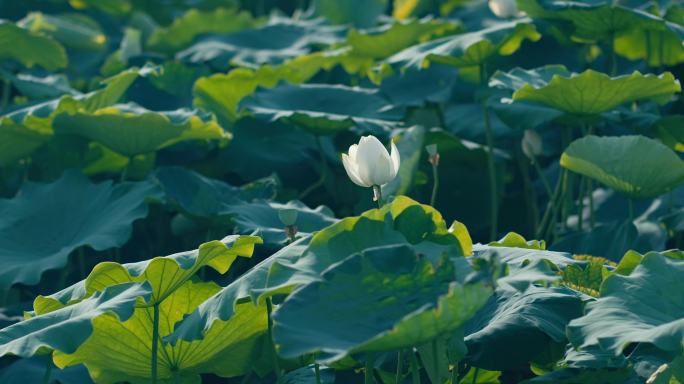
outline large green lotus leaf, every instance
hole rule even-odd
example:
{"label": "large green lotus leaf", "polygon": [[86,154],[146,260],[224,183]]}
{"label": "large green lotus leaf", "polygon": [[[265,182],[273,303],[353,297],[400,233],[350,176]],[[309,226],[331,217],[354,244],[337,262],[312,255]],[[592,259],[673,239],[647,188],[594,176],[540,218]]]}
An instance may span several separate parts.
{"label": "large green lotus leaf", "polygon": [[[190,342],[180,341],[174,345],[161,341],[158,354],[158,378],[164,383],[199,383],[198,373],[221,373],[225,376],[235,376],[250,371],[252,360],[257,358],[254,352],[259,352],[260,338],[267,321],[265,307],[259,311],[252,303],[239,304],[239,315],[215,328],[202,340]],[[83,363],[97,383],[115,383],[123,380],[133,383],[146,383],[150,382],[153,308],[149,307],[139,307],[126,319],[118,319],[112,316],[103,316],[92,321],[93,334],[74,351],[54,353],[54,362],[61,368]],[[195,309],[198,305],[220,289],[215,283],[186,281],[159,305],[159,334],[161,338],[171,333],[173,324]]]}
{"label": "large green lotus leaf", "polygon": [[238,105],[243,98],[251,94],[259,87],[275,87],[281,80],[296,84],[302,83],[309,80],[322,69],[328,69],[337,64],[339,60],[339,52],[318,52],[312,54],[297,57],[282,64],[273,66],[269,65],[260,66],[258,69],[238,68],[232,70],[226,74],[215,74],[211,76],[198,78],[192,90],[195,96],[194,103],[197,106],[213,112],[219,116],[231,121],[238,118]]}
{"label": "large green lotus leaf", "polygon": [[540,88],[545,86],[552,80],[554,76],[570,77],[571,73],[564,65],[554,64],[528,70],[518,67],[512,69],[506,72],[502,71],[497,71],[490,77],[488,85],[491,87],[516,91],[528,84],[535,88]]}
{"label": "large green lotus leaf", "polygon": [[649,343],[662,350],[681,353],[684,340],[684,299],[677,293],[683,282],[681,277],[684,273],[684,261],[672,258],[653,252],[645,255],[639,265],[628,275],[613,274],[605,280],[601,288],[600,297],[597,301],[588,304],[585,316],[572,321],[568,327],[568,337],[574,346],[581,349],[596,346],[617,356],[631,343]]}
{"label": "large green lotus leaf", "polygon": [[274,326],[273,335],[278,354],[286,359],[317,352],[317,360],[332,362],[354,353],[389,351],[418,345],[448,334],[461,326],[484,304],[491,293],[490,289],[481,284],[460,285],[454,281],[455,272],[452,264],[446,260],[444,264],[435,267],[427,260],[417,258],[414,250],[406,246],[390,246],[367,250],[331,267],[322,273],[321,281],[306,285],[289,296],[273,315]]}
{"label": "large green lotus leaf", "polygon": [[138,76],[147,76],[155,70],[149,66],[142,68],[131,68],[103,81],[104,88],[85,94],[79,94],[71,96],[65,96],[19,109],[0,117],[0,164],[4,165],[13,162],[30,155],[36,149],[49,140],[53,133],[52,122],[58,114],[68,111],[72,112],[77,111],[93,112],[100,108],[109,106],[117,102]]}
{"label": "large green lotus leaf", "polygon": [[582,296],[567,288],[546,288],[531,286],[523,292],[509,290],[499,290],[465,327],[466,343],[468,350],[467,359],[476,366],[491,370],[506,370],[526,363],[534,359],[551,343],[561,343],[566,341],[565,328],[569,321],[582,315]]}
{"label": "large green lotus leaf", "polygon": [[233,219],[237,231],[241,233],[251,233],[257,230],[259,236],[263,238],[266,244],[276,245],[285,243],[288,239],[284,230],[284,226],[279,217],[279,211],[284,209],[297,211],[297,219],[295,223],[298,235],[307,235],[324,228],[338,221],[331,210],[325,206],[320,206],[314,209],[310,208],[300,201],[294,200],[287,203],[281,203],[258,200],[259,201],[238,203],[229,207],[229,212],[234,215]]}
{"label": "large green lotus leaf", "polygon": [[58,115],[53,123],[56,132],[62,134],[76,134],[98,142],[123,155],[130,157],[151,152],[182,141],[193,140],[229,139],[230,135],[219,126],[213,115],[196,110],[180,109],[174,111],[154,112],[133,104],[121,104],[100,109],[91,113],[86,112],[66,113]]}
{"label": "large green lotus leaf", "polygon": [[527,244],[521,247],[519,243],[513,246],[494,245],[482,245],[478,244],[473,247],[473,255],[479,257],[487,257],[492,256],[497,258],[502,262],[507,264],[520,266],[540,260],[547,260],[555,265],[559,268],[564,268],[568,265],[575,264],[579,261],[572,258],[570,254],[562,252],[551,251],[538,249]]}
{"label": "large green lotus leaf", "polygon": [[59,180],[48,184],[26,183],[16,198],[9,200],[0,200],[0,256],[3,266],[0,276],[0,287],[6,288],[17,283],[32,285],[38,283],[43,272],[63,267],[72,251],[82,246],[89,246],[98,251],[123,245],[129,239],[132,229],[132,222],[147,215],[148,210],[145,200],[159,195],[159,187],[150,181],[112,185],[111,181],[94,184],[75,171],[68,171]]}
{"label": "large green lotus leaf", "polygon": [[80,93],[72,88],[66,75],[62,74],[53,74],[45,76],[36,76],[29,73],[21,73],[13,74],[7,71],[0,69],[0,77],[10,81],[13,86],[24,96],[31,100],[56,98],[65,94],[76,95]]}
{"label": "large green lotus leaf", "polygon": [[18,22],[18,25],[30,31],[47,35],[58,41],[68,48],[79,50],[99,51],[105,49],[107,45],[107,39],[98,23],[90,17],[80,14],[66,14],[56,15],[39,12],[31,12],[24,18]]}
{"label": "large green lotus leaf", "polygon": [[292,85],[282,84],[274,88],[258,90],[252,95],[241,102],[240,106],[253,113],[256,117],[266,119],[270,121],[282,120],[303,127],[315,134],[325,135],[348,129],[355,124],[368,127],[385,126],[394,124],[403,117],[403,111],[397,108],[393,108],[385,99],[380,96],[377,90],[339,85],[315,84]]}
{"label": "large green lotus leaf", "polygon": [[455,256],[470,254],[472,245],[469,235],[462,224],[456,222],[449,229],[441,216],[434,208],[420,204],[404,196],[399,196],[381,209],[370,210],[360,216],[346,218],[318,232],[311,237],[305,237],[285,247],[240,277],[202,305],[178,325],[174,337],[189,340],[198,339],[211,328],[215,321],[226,321],[235,314],[235,303],[246,300],[261,304],[267,296],[279,293],[290,293],[294,287],[319,279],[320,274],[330,266],[368,248],[393,245],[410,245],[428,257],[439,261],[444,255]]}
{"label": "large green lotus leaf", "polygon": [[[37,356],[27,359],[21,359],[0,370],[0,382],[7,383],[17,383],[22,382],[39,383],[44,377],[47,364],[52,364],[51,356]],[[51,383],[57,381],[61,384],[93,384],[87,370],[82,365],[61,370],[53,368],[50,375]]]}
{"label": "large green lotus leaf", "polygon": [[277,191],[278,183],[276,179],[272,177],[262,179],[240,187],[236,187],[221,181],[208,178],[182,167],[160,167],[155,172],[155,176],[164,191],[167,204],[177,205],[182,211],[192,216],[204,218],[218,217],[232,214],[231,210],[234,205],[258,199],[271,199],[275,197]]}
{"label": "large green lotus leaf", "polygon": [[334,0],[314,0],[313,4],[316,14],[324,17],[335,24],[350,24],[355,26],[364,28],[371,27],[376,23],[378,17],[383,14],[388,4],[389,0],[351,0],[343,2],[339,2]]}
{"label": "large green lotus leaf", "polygon": [[56,41],[49,37],[35,33],[20,27],[10,21],[0,19],[0,60],[15,60],[28,67],[39,65],[48,70],[52,70],[67,67],[67,56],[64,47]]}
{"label": "large green lotus leaf", "polygon": [[0,330],[0,356],[10,354],[22,357],[30,357],[37,353],[40,349],[47,348],[68,353],[73,353],[90,337],[97,319],[108,318],[127,320],[133,315],[135,306],[147,299],[152,292],[148,284],[122,284],[110,287],[104,291],[78,303],[38,316],[33,317]]}
{"label": "large green lotus leaf", "polygon": [[684,27],[668,21],[636,7],[632,8],[627,6],[617,5],[609,1],[587,1],[583,2],[540,0],[522,0],[519,5],[522,10],[535,19],[545,19],[570,23],[574,29],[573,36],[580,41],[593,42],[614,41],[615,52],[632,60],[641,59],[647,59],[650,66],[675,65],[684,60],[684,49],[680,41],[684,38]]}
{"label": "large green lotus leaf", "polygon": [[517,51],[524,40],[537,41],[542,37],[536,30],[530,19],[521,19],[507,22],[501,22],[479,31],[444,37],[410,47],[388,58],[384,63],[393,67],[398,67],[404,69],[412,67],[418,69],[424,68],[433,62],[455,66],[460,68],[477,67],[486,62],[486,60],[495,55],[510,55]]}
{"label": "large green lotus leaf", "polygon": [[[630,75],[625,75],[614,77],[589,69],[580,74],[564,75],[555,74],[550,79],[544,76],[536,77],[532,83],[527,82],[515,91],[513,95],[513,101],[527,101],[543,104],[571,114],[584,115],[598,114],[609,111],[623,104],[639,100],[653,100],[660,103],[668,102],[672,95],[681,91],[681,86],[671,73],[667,72],[658,76],[651,74],[643,75],[636,71]],[[514,84],[519,85],[523,81],[528,79],[533,73],[527,73],[527,77],[522,77]]]}
{"label": "large green lotus leaf", "polygon": [[[83,292],[88,295],[102,290],[111,285],[132,282],[148,282],[152,288],[152,296],[148,303],[149,306],[160,302],[169,296],[185,282],[192,278],[200,268],[207,266],[222,274],[226,272],[238,257],[251,257],[256,244],[263,242],[259,237],[231,235],[221,240],[216,240],[201,244],[199,248],[195,250],[178,253],[164,257],[158,257],[135,263],[120,264],[115,262],[103,262],[96,265],[86,279]],[[69,296],[69,302],[77,298]],[[68,296],[60,295],[62,300]]]}
{"label": "large green lotus leaf", "polygon": [[457,79],[453,74],[453,69],[447,66],[432,66],[423,70],[409,70],[383,79],[380,88],[380,92],[388,98],[392,104],[399,106],[416,107],[423,107],[427,102],[438,103],[442,103],[447,101],[451,96],[453,87]]}
{"label": "large green lotus leaf", "polygon": [[271,19],[267,25],[230,34],[218,36],[214,35],[202,38],[186,49],[176,54],[179,59],[192,63],[208,63],[220,69],[226,70],[231,63],[243,66],[255,68],[263,64],[277,65],[287,60],[309,53],[312,46],[321,45],[328,46],[342,41],[346,28],[328,26],[321,19],[307,20],[298,20],[276,17]]}
{"label": "large green lotus leaf", "polygon": [[184,14],[175,19],[172,24],[166,27],[157,27],[147,41],[147,45],[150,50],[171,54],[188,46],[197,36],[205,34],[232,33],[256,26],[258,21],[253,18],[249,12],[245,11],[241,11],[235,8],[219,8],[209,11],[204,11],[192,8]]}
{"label": "large green lotus leaf", "polygon": [[684,179],[684,162],[670,149],[655,140],[641,136],[601,137],[591,135],[577,140],[570,144],[561,157],[560,162],[562,167],[596,180],[632,198],[644,198],[658,196],[678,186]]}

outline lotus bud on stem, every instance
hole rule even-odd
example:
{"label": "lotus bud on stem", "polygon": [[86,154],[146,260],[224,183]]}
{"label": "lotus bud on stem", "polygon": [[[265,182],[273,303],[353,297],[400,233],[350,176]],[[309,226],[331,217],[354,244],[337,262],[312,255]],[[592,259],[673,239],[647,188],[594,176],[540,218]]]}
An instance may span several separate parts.
{"label": "lotus bud on stem", "polygon": [[361,137],[358,144],[354,144],[349,147],[348,154],[342,154],[342,160],[345,170],[352,182],[362,187],[373,188],[374,195],[373,200],[378,202],[380,208],[382,201],[381,186],[387,184],[395,178],[398,172],[400,164],[400,154],[394,142],[390,141],[391,153],[387,151],[384,145],[373,135]]}
{"label": "lotus bud on stem", "polygon": [[288,239],[288,244],[294,241],[298,230],[295,224],[298,216],[298,211],[294,209],[280,209],[278,212],[279,219],[285,227],[284,228],[285,233]]}
{"label": "lotus bud on stem", "polygon": [[433,187],[430,202],[430,206],[435,206],[436,198],[439,186],[439,178],[438,167],[440,159],[440,155],[436,144],[432,144],[425,147],[429,155],[428,160],[432,167],[433,179]]}

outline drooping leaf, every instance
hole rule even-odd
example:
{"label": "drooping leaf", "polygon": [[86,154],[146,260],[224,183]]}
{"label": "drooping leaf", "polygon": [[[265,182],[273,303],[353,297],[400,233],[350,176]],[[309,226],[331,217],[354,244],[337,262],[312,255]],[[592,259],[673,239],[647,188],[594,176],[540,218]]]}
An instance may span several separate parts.
{"label": "drooping leaf", "polygon": [[137,155],[149,153],[181,141],[190,140],[207,140],[218,139],[227,140],[231,135],[223,130],[212,115],[196,110],[181,109],[167,112],[153,112],[133,104],[121,104],[97,110],[91,113],[83,112],[61,114],[54,119],[55,132],[62,134],[76,134],[101,143],[118,153],[130,157]]}
{"label": "drooping leaf", "polygon": [[247,109],[257,117],[272,121],[281,120],[303,127],[315,134],[320,135],[330,134],[350,128],[355,124],[364,127],[388,126],[395,123],[404,115],[400,109],[393,109],[391,105],[378,94],[377,90],[339,85],[309,84],[295,86],[282,84],[274,88],[258,90],[251,96],[243,100],[239,106]]}
{"label": "drooping leaf", "polygon": [[[180,382],[197,382],[201,373],[213,373],[223,376],[236,376],[250,371],[260,352],[261,342],[260,338],[267,321],[265,308],[260,309],[249,303],[238,305],[238,315],[214,328],[201,340],[191,342],[179,341],[173,345],[162,341],[159,347],[158,378],[171,381],[177,375]],[[54,358],[56,364],[61,367],[84,364],[96,382],[115,382],[123,380],[134,382],[147,382],[151,376],[152,307],[138,307],[128,319],[119,319],[109,316],[93,320],[93,333],[76,351],[56,352]],[[220,289],[215,283],[210,283],[186,281],[170,294],[159,306],[159,334],[161,338],[171,333],[173,324],[195,309],[198,305]]]}
{"label": "drooping leaf", "polygon": [[653,100],[660,103],[668,102],[672,95],[681,91],[681,86],[671,73],[666,72],[658,76],[651,74],[643,75],[636,71],[630,75],[611,77],[607,75],[590,69],[578,74],[569,74],[560,67],[548,67],[541,76],[538,70],[530,71],[515,70],[516,74],[504,79],[500,78],[502,84],[517,88],[513,94],[513,100],[540,103],[557,109],[569,114],[584,115],[598,114],[609,111],[623,104],[639,100]]}
{"label": "drooping leaf", "polygon": [[[506,56],[515,53],[524,40],[537,41],[542,37],[536,30],[530,19],[522,19],[506,22],[501,22],[483,30],[450,36],[437,39],[407,48],[385,60],[385,64],[393,67],[422,69],[433,63],[445,64],[461,68],[468,68],[478,76],[479,72],[478,67],[491,57],[497,54]],[[474,75],[475,80],[480,78]]]}
{"label": "drooping leaf", "polygon": [[106,290],[76,304],[53,311],[15,324],[0,330],[0,356],[11,354],[23,357],[30,357],[37,353],[41,348],[47,348],[73,354],[91,335],[94,327],[93,323],[98,319],[107,318],[126,320],[133,315],[135,306],[148,298],[152,291],[148,284],[122,284],[107,288]]}
{"label": "drooping leaf", "polygon": [[233,8],[217,8],[211,11],[204,11],[192,8],[180,17],[174,19],[173,23],[167,27],[158,27],[149,38],[147,42],[149,49],[170,54],[186,47],[197,37],[204,34],[221,34],[237,32],[257,25],[257,20],[253,19],[249,12],[240,10]]}
{"label": "drooping leaf", "polygon": [[47,35],[58,41],[68,48],[80,50],[99,51],[106,48],[107,38],[98,23],[93,19],[87,16],[80,14],[64,14],[56,15],[39,12],[31,12],[24,18],[18,22],[18,25],[34,33],[42,33]]}
{"label": "drooping leaf", "polygon": [[[598,181],[632,198],[642,198],[658,196],[678,186],[684,179],[684,162],[677,155],[664,145],[652,139],[640,136],[607,137],[587,136],[571,143],[561,157],[560,164],[565,168]],[[654,173],[655,168],[660,171]]]}
{"label": "drooping leaf", "polygon": [[544,288],[531,286],[524,292],[499,290],[466,326],[466,344],[468,348],[468,359],[476,366],[491,370],[505,370],[533,360],[550,343],[554,342],[558,343],[565,342],[565,328],[569,321],[582,315],[582,301],[580,296],[567,288]]}
{"label": "drooping leaf", "polygon": [[648,343],[664,351],[669,351],[681,354],[684,337],[684,304],[681,295],[676,294],[682,282],[681,276],[684,272],[684,261],[671,258],[655,253],[649,253],[644,256],[640,264],[627,276],[615,274],[607,278],[602,285],[599,299],[587,305],[586,315],[571,322],[568,327],[568,337],[574,346],[581,349],[595,347],[617,356],[631,343]]}
{"label": "drooping leaf", "polygon": [[10,21],[0,19],[0,60],[4,60],[8,59],[17,61],[28,67],[39,65],[48,70],[53,70],[65,67],[67,64],[67,56],[64,47],[51,38],[30,31],[20,27]]}
{"label": "drooping leaf", "polygon": [[32,285],[38,283],[43,272],[65,266],[69,253],[82,246],[89,246],[98,251],[123,245],[129,239],[132,229],[132,222],[147,215],[148,210],[145,199],[159,196],[159,187],[148,181],[112,185],[111,181],[94,184],[77,172],[69,171],[58,180],[49,184],[26,183],[18,196],[10,200],[0,200],[0,245],[0,258],[4,267],[0,273],[0,287],[6,288],[17,283]]}
{"label": "drooping leaf", "polygon": [[[449,261],[435,268],[428,260],[418,261],[413,250],[404,246],[391,246],[369,250],[351,257],[323,272],[321,282],[314,282],[294,292],[274,313],[274,338],[279,355],[288,358],[316,352],[320,361],[335,361],[355,353],[389,351],[421,344],[441,335],[446,335],[460,326],[482,306],[489,296],[490,290],[481,284],[463,285],[454,282],[454,271]],[[340,302],[341,297],[348,298]]]}

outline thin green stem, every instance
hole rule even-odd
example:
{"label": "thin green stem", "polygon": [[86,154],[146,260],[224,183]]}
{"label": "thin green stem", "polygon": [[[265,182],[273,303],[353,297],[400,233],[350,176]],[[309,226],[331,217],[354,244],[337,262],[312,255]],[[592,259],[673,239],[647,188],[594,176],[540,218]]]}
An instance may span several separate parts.
{"label": "thin green stem", "polygon": [[579,189],[578,207],[577,212],[578,217],[577,228],[578,231],[582,231],[583,227],[584,206],[585,188],[585,184],[587,179],[581,175]]}
{"label": "thin green stem", "polygon": [[364,384],[374,384],[375,382],[374,377],[373,379],[374,361],[374,357],[373,353],[368,353],[366,356],[366,361],[364,373]]}
{"label": "thin green stem", "polygon": [[458,366],[458,361],[457,361],[453,363],[453,367],[451,373],[451,375],[450,384],[458,384],[458,375],[459,371]]}
{"label": "thin green stem", "polygon": [[321,384],[321,381],[320,368],[318,363],[315,363],[314,366],[316,380],[316,384]]}
{"label": "thin green stem", "polygon": [[268,336],[270,343],[272,347],[273,361],[274,370],[277,378],[277,383],[281,383],[282,379],[282,372],[281,372],[277,353],[273,339],[273,323],[271,315],[272,313],[272,300],[270,296],[266,300],[268,321],[267,319],[268,331]]}
{"label": "thin green stem", "polygon": [[439,177],[438,168],[436,164],[432,164],[433,182],[432,195],[431,193],[430,205],[434,207],[435,205],[438,190],[439,186]]}
{"label": "thin green stem", "polygon": [[536,172],[537,172],[542,183],[549,198],[550,199],[553,193],[549,182],[548,179],[543,171],[543,170],[538,162],[535,158],[532,162],[535,168]]}
{"label": "thin green stem", "polygon": [[47,360],[47,362],[44,373],[42,383],[44,384],[48,384],[50,383],[51,375],[53,364],[52,355],[50,355]]}
{"label": "thin green stem", "polygon": [[433,359],[432,357],[433,367],[433,372],[437,373],[441,371],[440,370],[438,355],[438,349],[437,338],[433,339],[431,343],[432,353]]}
{"label": "thin green stem", "polygon": [[590,229],[594,230],[593,229],[595,225],[594,207],[593,186],[593,182],[592,180],[588,180],[588,184],[589,206],[589,213],[590,225]]}
{"label": "thin green stem", "polygon": [[7,107],[9,103],[9,100],[11,92],[11,81],[6,79],[4,81],[3,79],[3,84],[2,95],[0,101],[0,111],[4,111]]}
{"label": "thin green stem", "polygon": [[[487,163],[490,192],[490,240],[493,241],[496,239],[498,223],[498,190],[495,169],[493,134],[487,102],[487,98],[484,98],[482,102],[482,107],[484,120],[486,144],[487,146]],[[481,85],[486,86],[487,77],[485,63],[481,62],[479,67],[481,79]]]}
{"label": "thin green stem", "polygon": [[617,58],[615,50],[615,35],[613,32],[610,36],[609,47],[609,51],[610,75],[612,76],[616,76],[617,72]]}
{"label": "thin green stem", "polygon": [[[547,227],[553,223],[553,219],[558,202],[560,194],[562,182],[562,173],[558,179],[556,183],[555,189],[552,196],[549,197],[549,201],[543,217],[538,228],[536,235],[537,238],[541,238],[545,233]],[[551,223],[548,222],[551,221]]]}
{"label": "thin green stem", "polygon": [[174,384],[180,384],[181,382],[180,371],[177,369],[173,369],[172,372],[173,372]]}
{"label": "thin green stem", "polygon": [[151,358],[151,384],[157,384],[157,368],[158,354],[159,332],[159,319],[160,315],[159,306],[159,301],[153,307],[153,322],[152,335]]}
{"label": "thin green stem", "polygon": [[327,161],[324,150],[322,142],[322,138],[320,135],[316,135],[316,140],[315,140],[319,154],[321,169],[319,177],[316,181],[304,190],[300,195],[300,199],[302,199],[318,188],[324,185],[327,178],[328,172],[328,168]]}
{"label": "thin green stem", "polygon": [[472,384],[476,384],[479,372],[479,368],[477,367],[475,367],[475,369],[473,377]]}
{"label": "thin green stem", "polygon": [[127,160],[128,160],[125,166],[122,170],[120,175],[119,182],[125,182],[127,179],[129,168],[132,161],[132,158],[128,158]]}
{"label": "thin green stem", "polygon": [[373,196],[374,201],[376,201],[378,205],[378,209],[382,207],[382,194],[381,187],[377,185],[373,185],[373,189],[374,197]]}
{"label": "thin green stem", "polygon": [[411,350],[410,353],[410,363],[412,375],[412,383],[415,384],[421,384],[420,382],[420,378],[418,362],[415,353],[415,351]]}
{"label": "thin green stem", "polygon": [[539,208],[537,202],[537,196],[532,184],[529,172],[528,160],[519,149],[516,153],[517,162],[523,179],[523,183],[525,204],[527,208],[528,216],[528,224],[531,226],[533,234],[537,232],[539,223]]}
{"label": "thin green stem", "polygon": [[630,223],[634,221],[634,206],[633,199],[629,198],[628,201],[628,211]]}
{"label": "thin green stem", "polygon": [[395,382],[398,384],[402,382],[401,381],[403,373],[403,350],[399,350],[398,352],[397,359],[397,366]]}

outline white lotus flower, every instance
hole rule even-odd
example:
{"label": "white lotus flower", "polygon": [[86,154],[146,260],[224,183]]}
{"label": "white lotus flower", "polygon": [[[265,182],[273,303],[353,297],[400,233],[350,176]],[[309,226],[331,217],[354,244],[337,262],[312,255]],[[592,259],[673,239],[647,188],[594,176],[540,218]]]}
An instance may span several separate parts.
{"label": "white lotus flower", "polygon": [[516,0],[489,0],[488,4],[490,9],[497,17],[502,18],[509,18],[514,16],[518,14],[518,10]]}
{"label": "white lotus flower", "polygon": [[522,150],[525,156],[532,161],[534,161],[534,158],[542,154],[543,146],[542,138],[535,130],[524,130],[524,134],[521,143]]}
{"label": "white lotus flower", "polygon": [[361,137],[360,142],[349,147],[348,154],[343,154],[342,159],[344,167],[350,179],[356,184],[363,187],[381,186],[391,181],[396,177],[400,164],[400,157],[399,152],[394,143],[391,141],[391,155],[379,140],[374,136],[370,135]]}

